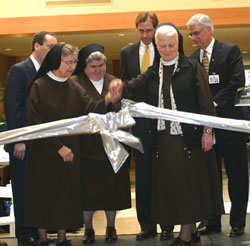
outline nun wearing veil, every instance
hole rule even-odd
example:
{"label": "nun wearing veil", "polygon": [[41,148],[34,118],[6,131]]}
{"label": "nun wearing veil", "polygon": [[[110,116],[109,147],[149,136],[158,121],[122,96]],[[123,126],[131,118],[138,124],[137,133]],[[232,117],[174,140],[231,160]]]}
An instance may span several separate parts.
{"label": "nun wearing veil", "polygon": [[[27,159],[26,198],[25,211],[25,222],[26,226],[39,228],[39,246],[48,246],[47,230],[56,230],[58,234],[57,246],[71,246],[70,242],[66,237],[66,229],[76,229],[82,226],[82,221],[80,201],[80,180],[79,157],[79,136],[59,136],[55,137],[34,140],[30,141]],[[54,46],[48,53],[30,89],[27,102],[28,122],[32,125],[81,116],[97,109],[101,113],[106,113],[106,106],[109,102],[108,96],[103,100],[94,103],[86,94],[82,87],[70,78],[77,64],[78,49],[68,44],[61,43]]]}
{"label": "nun wearing veil", "polygon": [[[107,224],[105,241],[108,243],[116,242],[117,238],[115,224],[116,210],[126,209],[131,207],[129,168],[129,163],[125,162],[119,171],[115,174],[104,150],[101,138],[99,134],[83,135],[80,138],[80,160],[82,200],[82,208],[85,227],[85,235],[83,240],[84,244],[93,244],[95,239],[95,234],[92,223],[93,211],[98,210],[105,210],[107,220]],[[106,58],[104,54],[104,47],[99,44],[92,43],[81,49],[78,58],[79,62],[78,63],[72,79],[76,81],[83,87],[90,98],[95,101],[100,100],[106,96],[108,92],[109,83],[114,77],[106,72]],[[111,106],[109,111],[116,111],[120,109],[120,102]]]}
{"label": "nun wearing veil", "polygon": [[[222,198],[219,195],[221,191],[220,180],[213,147],[213,130],[208,126],[198,126],[190,124],[181,123],[177,121],[167,121],[159,119],[150,121],[150,127],[152,134],[151,139],[153,148],[152,182],[152,218],[158,223],[162,225],[181,225],[179,236],[168,246],[190,246],[200,242],[201,240],[199,233],[196,227],[197,222],[206,220],[210,218],[215,214],[222,214],[224,211]],[[159,62],[149,68],[146,72],[139,75],[134,79],[124,82],[117,79],[110,83],[110,91],[115,91],[125,97],[140,102],[144,102],[162,109],[168,109],[176,111],[181,111],[206,115],[215,115],[215,111],[211,94],[208,85],[207,76],[201,65],[187,57],[181,55],[178,49],[178,34],[173,26],[163,24],[155,31],[155,37],[157,48],[161,57]]]}

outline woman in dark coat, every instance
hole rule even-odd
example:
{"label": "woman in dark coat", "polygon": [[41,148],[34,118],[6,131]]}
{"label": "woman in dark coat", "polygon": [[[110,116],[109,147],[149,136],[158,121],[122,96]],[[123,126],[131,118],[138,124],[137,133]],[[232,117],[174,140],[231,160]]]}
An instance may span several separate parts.
{"label": "woman in dark coat", "polygon": [[[213,132],[211,128],[207,126],[199,126],[161,120],[148,120],[146,123],[150,125],[152,134],[152,144],[154,148],[152,189],[152,217],[157,223],[167,225],[181,225],[181,230],[178,238],[176,238],[170,246],[188,246],[200,241],[200,238],[195,223],[210,218],[215,214],[220,214],[224,212],[223,203],[220,194],[221,186],[213,148]],[[118,80],[113,81],[110,86],[111,93],[120,93],[123,87],[123,96],[138,101],[143,101],[155,106],[162,108],[209,115],[215,115],[215,111],[212,99],[208,85],[207,76],[203,68],[197,62],[179,54],[178,49],[178,36],[176,30],[167,24],[159,27],[156,31],[155,37],[158,50],[161,56],[159,63],[152,66],[144,73],[139,75],[134,79],[124,84]]]}
{"label": "woman in dark coat", "polygon": [[[80,201],[80,184],[79,147],[78,136],[58,136],[54,137],[34,140],[30,142],[27,159],[26,207],[25,208],[25,224],[30,227],[39,228],[39,246],[48,246],[47,230],[57,230],[58,234],[57,246],[68,246],[72,244],[66,238],[66,229],[76,229],[82,226],[82,221]],[[96,109],[102,112],[106,112],[104,99],[97,103],[90,100],[80,85],[70,78],[76,66],[78,53],[78,49],[68,44],[61,43],[54,46],[48,53],[42,64],[37,76],[30,89],[27,102],[28,122],[32,125],[70,118],[80,116]]]}
{"label": "woman in dark coat", "polygon": [[[119,171],[115,174],[105,151],[103,147],[102,140],[100,135],[94,134],[96,135],[82,135],[80,138],[80,168],[81,172],[82,206],[85,228],[84,244],[93,244],[95,235],[92,223],[93,211],[98,210],[105,210],[107,219],[106,242],[113,242],[117,240],[117,236],[115,226],[116,211],[129,208],[131,207],[130,188],[129,167],[128,162],[125,162]],[[79,62],[75,71],[75,76],[71,77],[80,84],[85,89],[87,94],[92,100],[97,101],[105,97],[108,92],[108,87],[110,82],[114,77],[106,72],[106,59],[103,46],[96,44],[90,44],[80,50],[78,58]],[[112,111],[116,111],[120,109],[120,103],[118,103],[112,107]]]}

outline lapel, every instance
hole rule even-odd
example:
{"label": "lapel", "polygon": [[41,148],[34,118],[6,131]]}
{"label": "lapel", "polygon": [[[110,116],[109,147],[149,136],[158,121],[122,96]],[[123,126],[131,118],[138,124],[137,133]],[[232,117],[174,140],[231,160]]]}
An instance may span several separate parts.
{"label": "lapel", "polygon": [[209,74],[211,74],[215,69],[217,61],[221,55],[222,48],[221,50],[221,45],[216,39],[213,47],[213,48],[211,57],[209,67]]}
{"label": "lapel", "polygon": [[138,42],[132,47],[131,52],[132,50],[131,54],[133,55],[131,55],[132,61],[131,59],[131,64],[133,64],[133,66],[132,66],[134,71],[134,75],[135,73],[136,75],[141,73],[140,70],[140,63],[139,52],[140,42]]}
{"label": "lapel", "polygon": [[31,59],[29,57],[25,62],[25,64],[24,64],[26,67],[25,71],[27,71],[26,76],[30,77],[28,78],[27,79],[28,83],[30,83],[31,84],[35,78],[37,73],[37,72],[33,63]]}

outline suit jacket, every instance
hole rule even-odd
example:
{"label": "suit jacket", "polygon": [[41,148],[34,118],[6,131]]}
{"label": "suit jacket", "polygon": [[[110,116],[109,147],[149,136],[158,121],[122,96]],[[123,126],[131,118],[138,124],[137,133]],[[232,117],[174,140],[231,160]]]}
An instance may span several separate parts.
{"label": "suit jacket", "polygon": [[[140,68],[140,59],[139,54],[140,40],[139,42],[129,45],[121,49],[120,54],[120,76],[123,81],[128,80],[130,80],[134,78],[139,74],[141,73]],[[158,59],[159,61],[160,56],[156,47],[155,43],[153,42],[155,53],[155,55],[153,65]]]}
{"label": "suit jacket", "polygon": [[[244,119],[244,116],[242,107],[236,107],[234,106],[237,89],[245,86],[245,79],[244,70],[241,53],[239,47],[236,45],[222,42],[215,40],[210,61],[209,68],[209,75],[219,75],[220,82],[215,84],[209,84],[210,90],[214,100],[218,105],[216,108],[217,116],[227,118]],[[236,134],[232,132],[228,131],[217,130],[216,133],[222,136],[226,137],[230,137]],[[200,62],[200,49],[196,49],[190,56]]]}
{"label": "suit jacket", "polygon": [[[237,45],[221,42],[216,40],[214,44],[209,66],[209,76],[214,74],[219,75],[219,83],[209,85],[214,101],[218,104],[217,111],[218,116],[227,117],[242,118],[240,107],[234,107],[235,100],[237,89],[245,86],[245,79],[244,70],[241,53],[239,48]],[[200,49],[195,50],[189,57],[196,59],[200,62]]]}
{"label": "suit jacket", "polygon": [[[16,64],[11,67],[8,73],[6,82],[5,95],[5,112],[7,123],[8,130],[24,127],[28,125],[27,120],[26,104],[27,94],[30,86],[37,72],[31,58],[26,59],[26,60]],[[6,151],[11,152],[13,149],[14,144],[4,146]]]}

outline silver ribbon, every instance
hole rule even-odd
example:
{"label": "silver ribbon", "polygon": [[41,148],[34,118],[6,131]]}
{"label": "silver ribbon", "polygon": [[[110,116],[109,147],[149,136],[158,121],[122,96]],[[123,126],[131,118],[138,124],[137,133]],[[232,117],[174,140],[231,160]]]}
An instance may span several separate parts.
{"label": "silver ribbon", "polygon": [[0,133],[0,145],[16,142],[20,142],[28,140],[67,135],[92,134],[97,133],[101,134],[105,150],[115,173],[117,173],[129,155],[121,143],[125,144],[142,152],[144,151],[140,140],[128,132],[118,129],[121,128],[128,128],[135,125],[135,121],[130,115],[128,111],[128,106],[117,113],[111,112],[104,115],[91,113],[85,116],[62,120],[20,128]]}
{"label": "silver ribbon", "polygon": [[115,173],[117,173],[129,155],[121,143],[125,144],[142,152],[144,151],[140,140],[128,132],[119,129],[122,128],[127,128],[132,126],[136,123],[132,117],[141,117],[153,119],[158,119],[181,122],[184,123],[209,126],[216,128],[227,130],[250,133],[250,121],[230,119],[211,116],[164,109],[156,107],[143,103],[136,103],[126,99],[122,101],[123,109],[117,113],[111,112],[107,114],[103,115],[91,113],[89,115],[75,118],[56,121],[32,126],[21,128],[0,133],[0,145],[10,143],[42,138],[69,135],[90,134],[97,133],[101,134],[105,150]]}
{"label": "silver ribbon", "polygon": [[122,103],[122,107],[129,107],[129,112],[132,117],[141,117],[153,119],[161,119],[171,121],[175,121],[185,123],[198,125],[209,126],[215,128],[226,130],[250,133],[250,121],[244,120],[238,120],[229,118],[225,118],[213,116],[197,114],[193,113],[178,111],[167,109],[163,109],[149,105],[145,103],[136,103],[130,100],[125,99]]}

